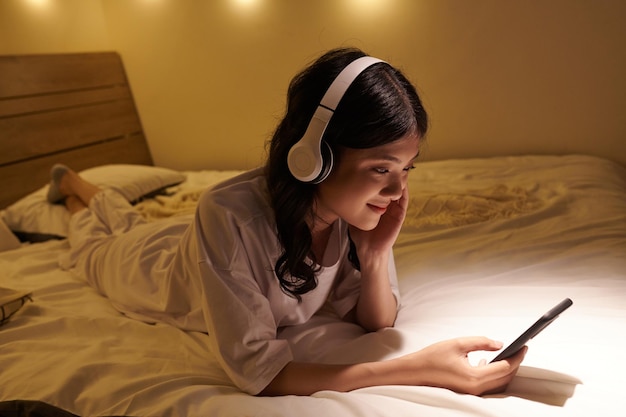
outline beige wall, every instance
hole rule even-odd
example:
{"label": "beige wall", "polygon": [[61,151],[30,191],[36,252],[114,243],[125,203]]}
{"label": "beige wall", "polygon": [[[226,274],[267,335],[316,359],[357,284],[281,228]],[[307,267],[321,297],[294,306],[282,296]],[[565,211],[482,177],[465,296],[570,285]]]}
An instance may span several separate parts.
{"label": "beige wall", "polygon": [[0,0],[0,54],[21,54],[75,52],[106,50],[114,49],[110,44],[100,0]]}
{"label": "beige wall", "polygon": [[[115,49],[123,56],[156,164],[182,169],[252,167],[263,162],[265,142],[283,111],[285,90],[292,75],[322,51],[341,45],[355,45],[404,69],[420,89],[433,123],[424,155],[428,159],[532,153],[586,153],[609,157],[626,164],[626,48],[622,45],[626,37],[626,2],[619,0],[345,0],[251,0],[247,9],[237,0],[0,0],[0,53],[23,53]],[[41,2],[39,11],[32,3]]]}

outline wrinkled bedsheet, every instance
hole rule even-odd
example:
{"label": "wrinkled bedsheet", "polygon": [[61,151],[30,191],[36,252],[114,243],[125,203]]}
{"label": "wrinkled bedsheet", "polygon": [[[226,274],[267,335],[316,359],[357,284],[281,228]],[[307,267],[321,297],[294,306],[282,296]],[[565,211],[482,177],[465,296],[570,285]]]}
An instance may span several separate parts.
{"label": "wrinkled bedsheet", "polygon": [[[458,394],[445,389],[426,387],[380,386],[343,393],[325,391],[306,397],[258,398],[239,392],[230,382],[209,352],[206,333],[187,333],[165,324],[147,324],[123,316],[93,289],[56,265],[58,256],[68,249],[65,240],[33,244],[0,254],[0,286],[31,292],[32,298],[0,330],[0,400],[38,400],[80,415],[205,416],[469,416],[622,416],[626,405],[623,393],[626,369],[623,353],[626,324],[626,173],[623,167],[599,158],[571,155],[510,157],[418,163],[410,178],[411,203],[404,227],[395,248],[402,303],[395,327],[368,334],[355,325],[339,321],[331,311],[323,310],[308,324],[283,330],[279,336],[291,341],[297,359],[337,363],[385,359],[402,355],[443,339],[468,335],[485,335],[508,343],[560,300],[569,296],[575,304],[531,342],[521,370],[504,394],[481,397]],[[172,190],[172,195],[139,206],[148,219],[192,212],[199,190],[235,172],[188,172],[188,182]],[[491,359],[495,353],[475,352],[469,360]]]}

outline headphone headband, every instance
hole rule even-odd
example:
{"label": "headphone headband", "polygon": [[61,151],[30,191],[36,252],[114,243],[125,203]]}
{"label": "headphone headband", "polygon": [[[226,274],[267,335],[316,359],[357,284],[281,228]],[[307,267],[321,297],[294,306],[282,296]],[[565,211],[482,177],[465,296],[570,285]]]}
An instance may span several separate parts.
{"label": "headphone headband", "polygon": [[[338,104],[348,88],[363,71],[375,63],[384,62],[380,59],[368,56],[364,56],[353,61],[343,69],[331,84],[321,100],[302,138],[290,150],[288,156],[288,166],[293,176],[297,179],[304,182],[318,183],[324,180],[329,174],[333,164],[333,156],[328,147],[329,161],[325,161],[322,155],[322,145],[324,132]],[[325,142],[324,146],[329,147]]]}
{"label": "headphone headband", "polygon": [[339,102],[348,88],[352,83],[365,69],[374,64],[383,61],[377,58],[368,56],[364,56],[353,61],[343,69],[331,84],[321,100],[320,105],[333,111],[335,110]]}

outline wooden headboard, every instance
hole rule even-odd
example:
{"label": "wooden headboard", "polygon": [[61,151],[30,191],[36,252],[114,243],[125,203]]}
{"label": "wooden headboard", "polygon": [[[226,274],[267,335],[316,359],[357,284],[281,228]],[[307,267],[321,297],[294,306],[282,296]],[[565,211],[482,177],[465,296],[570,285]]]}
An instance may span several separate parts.
{"label": "wooden headboard", "polygon": [[42,186],[49,180],[49,169],[55,162],[62,162],[77,170],[110,163],[153,164],[120,56],[113,52],[97,53],[26,55],[0,56],[0,209]]}

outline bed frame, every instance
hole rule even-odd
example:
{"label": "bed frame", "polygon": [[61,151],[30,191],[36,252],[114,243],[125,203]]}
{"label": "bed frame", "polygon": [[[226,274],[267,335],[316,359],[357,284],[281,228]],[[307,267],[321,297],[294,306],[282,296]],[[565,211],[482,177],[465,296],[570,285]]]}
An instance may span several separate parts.
{"label": "bed frame", "polygon": [[89,53],[0,56],[0,209],[38,188],[48,180],[50,167],[57,162],[65,163],[78,170],[109,163],[153,164],[120,55],[114,52]]}

